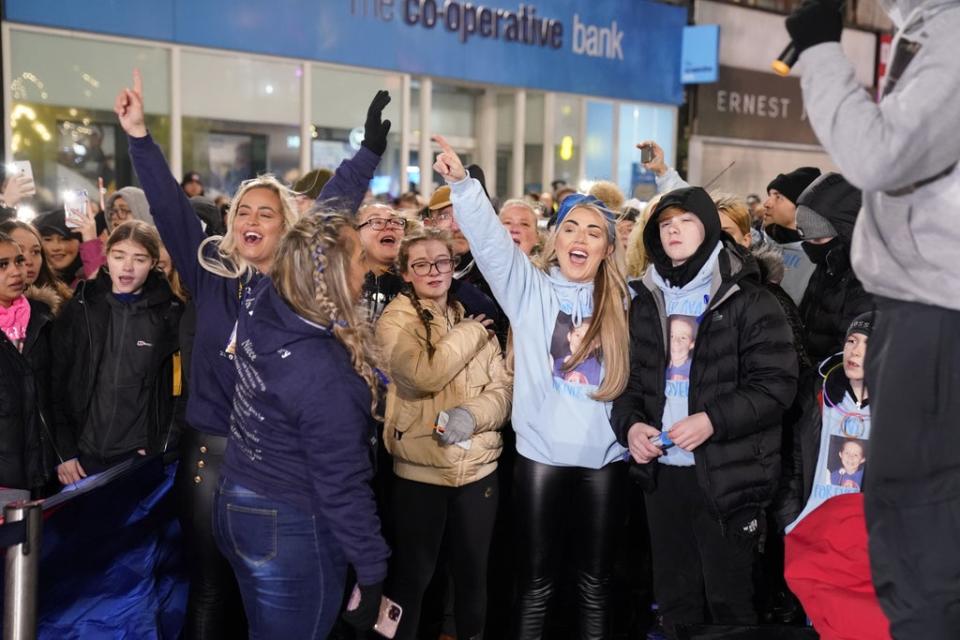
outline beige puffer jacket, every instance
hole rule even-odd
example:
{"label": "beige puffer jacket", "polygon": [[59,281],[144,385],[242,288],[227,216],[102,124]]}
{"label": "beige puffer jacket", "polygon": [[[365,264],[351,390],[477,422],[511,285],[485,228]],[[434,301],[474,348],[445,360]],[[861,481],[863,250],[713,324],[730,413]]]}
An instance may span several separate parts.
{"label": "beige puffer jacket", "polygon": [[[393,457],[395,474],[405,479],[437,485],[458,487],[480,480],[494,471],[502,449],[501,429],[509,416],[513,383],[505,367],[499,344],[479,322],[465,319],[454,325],[455,309],[449,305],[445,311],[429,301],[420,302],[431,315],[431,341],[435,348],[433,358],[428,357],[424,327],[410,299],[405,295],[398,295],[386,308],[375,327],[390,381],[387,394],[384,429],[384,444]],[[433,434],[439,412],[458,406],[469,411],[477,425],[468,451],[457,445],[442,445]],[[460,315],[463,308],[454,302]]]}

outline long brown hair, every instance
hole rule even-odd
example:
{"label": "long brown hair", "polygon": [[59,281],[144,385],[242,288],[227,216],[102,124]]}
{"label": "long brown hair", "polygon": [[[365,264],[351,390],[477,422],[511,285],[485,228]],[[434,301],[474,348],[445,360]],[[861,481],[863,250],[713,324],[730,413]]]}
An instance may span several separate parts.
{"label": "long brown hair", "polygon": [[[572,369],[594,354],[603,360],[604,376],[598,390],[590,396],[597,401],[611,401],[619,396],[626,386],[629,373],[628,330],[626,310],[628,294],[624,277],[618,264],[622,263],[620,243],[606,234],[607,247],[613,246],[613,251],[602,259],[594,279],[593,302],[593,315],[586,335],[576,352],[572,354],[567,366]],[[556,239],[560,225],[556,225],[548,237],[543,252],[538,261],[540,268],[545,271],[557,264]],[[606,215],[597,208],[589,205],[578,205],[575,209],[589,209],[602,218],[605,228],[607,223]],[[596,346],[599,342],[599,353]]]}
{"label": "long brown hair", "polygon": [[[453,254],[453,242],[452,235],[449,231],[436,228],[420,227],[404,237],[401,243],[398,256],[399,270],[401,274],[406,274],[409,270],[409,258],[410,250],[414,245],[428,241],[437,241],[442,243],[447,249],[451,259],[456,260]],[[432,359],[435,349],[431,339],[431,325],[432,315],[422,305],[411,283],[405,283],[401,293],[409,298],[425,330],[425,340],[428,359]],[[460,306],[454,302],[452,306],[454,313],[454,323],[459,322],[462,318]]]}
{"label": "long brown hair", "polygon": [[372,396],[371,412],[375,414],[379,398],[380,388],[377,372],[378,358],[372,328],[350,291],[349,278],[351,259],[359,243],[359,238],[348,218],[342,215],[327,213],[313,213],[305,216],[289,229],[281,241],[275,262],[270,272],[271,278],[279,294],[294,312],[313,323],[329,328],[350,354],[353,368],[367,384]]}
{"label": "long brown hair", "polygon": [[[41,248],[40,257],[40,265],[37,278],[32,286],[38,289],[46,288],[52,290],[58,299],[57,309],[53,309],[54,315],[58,312],[60,304],[72,298],[73,292],[68,285],[53,275]],[[31,233],[42,247],[42,239],[38,231],[32,224],[15,219],[11,219],[0,223],[0,232],[10,235],[15,230],[21,230]]]}

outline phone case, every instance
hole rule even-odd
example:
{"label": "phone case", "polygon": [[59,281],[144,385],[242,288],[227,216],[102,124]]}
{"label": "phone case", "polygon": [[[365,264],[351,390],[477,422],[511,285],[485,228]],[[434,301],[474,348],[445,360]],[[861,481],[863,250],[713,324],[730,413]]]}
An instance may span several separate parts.
{"label": "phone case", "polygon": [[383,637],[391,639],[395,637],[403,612],[402,607],[390,599],[385,596],[381,598],[381,605],[377,623],[374,626],[374,630]]}

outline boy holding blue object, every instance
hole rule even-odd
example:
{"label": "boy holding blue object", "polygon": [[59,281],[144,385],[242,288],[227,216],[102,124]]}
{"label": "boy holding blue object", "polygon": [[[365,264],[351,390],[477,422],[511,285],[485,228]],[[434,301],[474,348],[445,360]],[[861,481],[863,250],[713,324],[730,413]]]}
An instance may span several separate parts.
{"label": "boy holding blue object", "polygon": [[620,442],[628,446],[647,496],[646,503],[653,555],[654,587],[668,636],[675,637],[675,625],[704,622],[708,607],[713,623],[748,624],[756,621],[751,574],[755,548],[765,507],[769,504],[779,476],[781,419],[796,393],[797,366],[790,328],[777,300],[761,285],[757,264],[722,233],[718,211],[706,191],[693,186],[663,195],[644,231],[644,245],[652,263],[643,279],[632,284],[637,293],[630,310],[630,373],[626,391],[614,402],[611,420]]}

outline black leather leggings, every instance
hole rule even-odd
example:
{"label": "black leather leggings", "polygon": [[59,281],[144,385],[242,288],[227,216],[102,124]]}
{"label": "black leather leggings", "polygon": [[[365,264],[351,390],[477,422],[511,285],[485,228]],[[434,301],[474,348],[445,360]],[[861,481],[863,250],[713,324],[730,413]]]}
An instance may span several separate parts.
{"label": "black leather leggings", "polygon": [[181,436],[181,457],[175,481],[180,521],[184,539],[185,558],[191,574],[186,619],[182,636],[184,640],[210,640],[247,638],[247,623],[237,583],[230,565],[217,548],[213,534],[213,505],[227,439],[206,434],[188,427]]}
{"label": "black leather leggings", "polygon": [[[519,597],[514,637],[520,640],[538,640],[544,636],[545,619],[557,576],[572,558],[576,565],[579,639],[584,640],[602,640],[610,637],[609,592],[615,543],[614,536],[625,520],[626,465],[618,461],[600,469],[551,466],[531,461],[517,455],[513,488],[518,536]],[[563,549],[566,531],[571,533],[569,549]]]}

